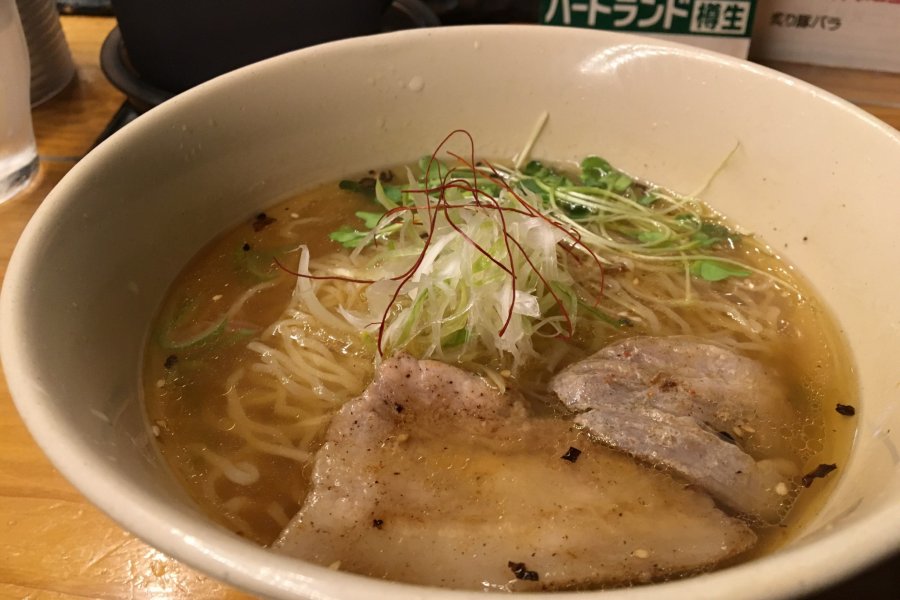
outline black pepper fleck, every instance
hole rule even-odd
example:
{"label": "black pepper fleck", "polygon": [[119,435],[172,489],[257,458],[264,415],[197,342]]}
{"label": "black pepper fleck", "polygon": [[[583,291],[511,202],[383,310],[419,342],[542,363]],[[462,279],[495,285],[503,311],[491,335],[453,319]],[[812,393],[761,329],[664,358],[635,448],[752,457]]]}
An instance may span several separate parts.
{"label": "black pepper fleck", "polygon": [[537,571],[527,570],[527,569],[524,563],[519,562],[509,561],[508,566],[517,579],[529,581],[538,581],[539,577]]}
{"label": "black pepper fleck", "polygon": [[244,243],[242,247],[242,250],[245,251],[245,252],[250,250],[251,249],[251,245],[248,243]]}
{"label": "black pepper fleck", "polygon": [[836,411],[840,414],[846,416],[855,416],[855,408],[850,405],[846,405],[838,403],[836,406]]}
{"label": "black pepper fleck", "polygon": [[561,456],[561,459],[568,461],[573,463],[576,462],[582,452],[581,450],[574,447],[569,447],[565,454]]}
{"label": "black pepper fleck", "polygon": [[382,519],[373,519],[373,523],[372,521],[373,526],[377,529],[382,529],[384,522]]}
{"label": "black pepper fleck", "polygon": [[395,403],[394,407],[397,413],[402,413],[404,409],[404,406],[398,403]]}
{"label": "black pepper fleck", "polygon": [[164,362],[164,367],[167,369],[172,369],[176,365],[178,361],[178,357],[173,354],[167,357]]}
{"label": "black pepper fleck", "polygon": [[253,230],[257,232],[261,231],[271,224],[277,220],[274,218],[269,216],[264,212],[257,214],[257,215],[252,224]]}

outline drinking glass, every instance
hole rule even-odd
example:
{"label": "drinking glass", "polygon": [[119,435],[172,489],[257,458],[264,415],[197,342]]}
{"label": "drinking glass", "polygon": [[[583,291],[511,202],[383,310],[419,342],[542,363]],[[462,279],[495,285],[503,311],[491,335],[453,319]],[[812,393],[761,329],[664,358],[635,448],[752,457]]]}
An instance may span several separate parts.
{"label": "drinking glass", "polygon": [[30,59],[30,101],[32,108],[56,96],[73,78],[76,69],[62,29],[56,0],[15,0]]}
{"label": "drinking glass", "polygon": [[28,184],[38,169],[38,159],[31,118],[30,101],[30,68],[28,51],[15,0],[0,0],[0,202],[7,200]]}

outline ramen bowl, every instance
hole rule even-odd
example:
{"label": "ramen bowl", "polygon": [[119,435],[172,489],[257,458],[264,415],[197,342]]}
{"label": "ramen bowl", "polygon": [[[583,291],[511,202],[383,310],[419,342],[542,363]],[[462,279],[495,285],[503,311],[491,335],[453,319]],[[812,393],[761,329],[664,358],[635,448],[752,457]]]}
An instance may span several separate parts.
{"label": "ramen bowl", "polygon": [[900,280],[893,274],[900,258],[900,206],[888,198],[900,185],[900,137],[894,130],[834,96],[765,68],[688,47],[609,33],[523,26],[483,26],[394,33],[327,44],[272,59],[215,79],[165,103],[121,130],[83,159],[48,196],[28,226],[12,258],[2,292],[2,360],[12,394],[27,428],[60,471],[89,499],[129,531],[164,552],[218,579],[268,598],[477,599],[481,594],[418,587],[362,577],[276,555],[215,525],[192,503],[152,444],[141,400],[140,365],[148,330],[169,285],[191,257],[218,234],[294,191],[373,167],[411,162],[431,149],[451,130],[464,127],[474,136],[481,157],[511,157],[525,145],[541,115],[549,115],[531,155],[567,162],[597,152],[627,172],[639,173],[673,190],[700,190],[711,205],[788,256],[837,318],[852,355],[860,389],[855,443],[826,502],[785,546],[746,563],[682,580],[627,589],[573,593],[577,598],[782,598],[812,591],[846,576],[900,548],[900,377],[895,366],[900,350]]}

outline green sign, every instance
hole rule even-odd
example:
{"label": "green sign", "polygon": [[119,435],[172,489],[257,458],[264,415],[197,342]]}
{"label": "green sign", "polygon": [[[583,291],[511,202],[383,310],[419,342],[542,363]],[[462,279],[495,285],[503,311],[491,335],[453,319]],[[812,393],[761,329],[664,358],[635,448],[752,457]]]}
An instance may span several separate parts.
{"label": "green sign", "polygon": [[755,0],[540,0],[540,18],[542,23],[556,25],[636,32],[723,36],[728,37],[750,37]]}

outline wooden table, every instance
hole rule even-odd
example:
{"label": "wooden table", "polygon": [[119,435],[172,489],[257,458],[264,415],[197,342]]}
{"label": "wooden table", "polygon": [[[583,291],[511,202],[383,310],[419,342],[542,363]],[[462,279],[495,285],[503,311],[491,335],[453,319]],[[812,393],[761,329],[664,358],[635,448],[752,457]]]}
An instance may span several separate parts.
{"label": "wooden table", "polygon": [[[19,420],[4,380],[0,380],[0,598],[72,599],[85,598],[247,599],[246,595],[191,570],[126,533],[86,501],[49,463]],[[98,65],[99,47],[115,22],[110,18],[88,17],[63,17],[63,26],[77,65],[77,79],[58,96],[33,111],[41,163],[40,173],[29,189],[0,207],[0,278],[5,274],[11,252],[23,228],[41,201],[59,180],[87,152],[125,98],[107,82]],[[900,75],[779,64],[770,65],[823,87],[857,104],[894,127],[900,129]],[[817,598],[865,597],[871,600],[895,598],[900,594],[900,560],[894,559],[854,580]]]}

